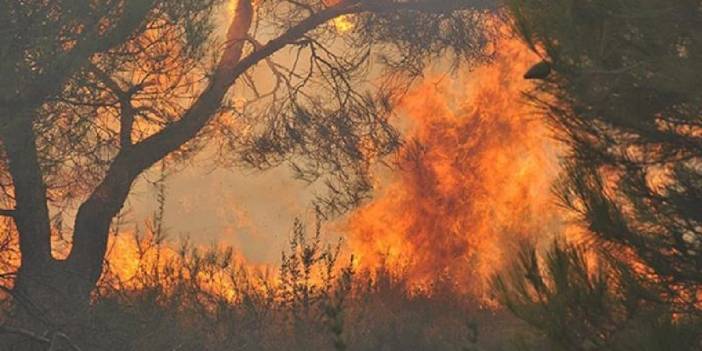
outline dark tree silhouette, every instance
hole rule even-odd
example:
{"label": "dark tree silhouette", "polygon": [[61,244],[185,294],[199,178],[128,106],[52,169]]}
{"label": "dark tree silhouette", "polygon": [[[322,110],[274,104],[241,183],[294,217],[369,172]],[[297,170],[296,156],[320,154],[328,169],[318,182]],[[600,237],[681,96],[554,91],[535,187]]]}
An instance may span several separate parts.
{"label": "dark tree silhouette", "polygon": [[654,294],[673,311],[699,315],[701,304],[699,292],[702,285],[702,99],[702,12],[698,1],[555,1],[520,0],[510,2],[515,26],[534,50],[550,63],[552,72],[531,96],[557,129],[570,150],[565,160],[565,173],[558,190],[565,204],[579,214],[599,248],[646,283],[653,283],[657,290]]}
{"label": "dark tree silhouette", "polygon": [[[254,9],[250,0],[238,0],[224,43],[217,43],[213,14],[224,7],[220,0],[109,0],[100,2],[76,0],[38,1],[3,1],[0,5],[0,136],[3,151],[1,181],[6,207],[1,214],[13,218],[19,238],[21,261],[13,292],[32,302],[32,312],[53,323],[85,303],[101,274],[111,220],[120,212],[136,179],[154,164],[168,157],[171,163],[185,159],[211,141],[218,141],[226,161],[263,169],[283,163],[291,163],[303,179],[328,183],[330,196],[321,201],[327,213],[344,210],[361,200],[370,187],[366,172],[371,163],[392,152],[398,145],[398,135],[388,122],[392,92],[422,72],[426,60],[450,52],[459,61],[480,59],[487,36],[480,28],[480,11],[495,7],[491,0],[422,0],[258,1]],[[77,209],[69,237],[72,245],[65,260],[52,257],[52,232],[61,231],[64,216]],[[381,71],[370,63],[381,62],[383,76],[392,78],[379,88],[366,79]],[[231,86],[239,87],[239,96],[229,93]],[[349,28],[341,28],[340,20],[353,23]],[[371,94],[363,91],[380,91],[388,94]]]}

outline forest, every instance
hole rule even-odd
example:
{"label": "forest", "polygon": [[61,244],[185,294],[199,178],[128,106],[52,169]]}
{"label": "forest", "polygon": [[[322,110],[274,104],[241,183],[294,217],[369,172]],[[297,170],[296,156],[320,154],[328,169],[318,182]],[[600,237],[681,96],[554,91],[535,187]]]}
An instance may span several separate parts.
{"label": "forest", "polygon": [[702,350],[702,2],[698,0],[0,0],[0,351],[376,350],[381,351],[633,351]]}

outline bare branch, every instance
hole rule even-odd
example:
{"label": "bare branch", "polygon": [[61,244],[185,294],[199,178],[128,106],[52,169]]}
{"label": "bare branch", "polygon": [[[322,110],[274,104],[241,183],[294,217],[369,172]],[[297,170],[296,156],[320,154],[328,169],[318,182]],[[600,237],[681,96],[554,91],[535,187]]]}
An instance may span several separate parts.
{"label": "bare branch", "polygon": [[132,96],[142,88],[141,84],[138,84],[127,90],[122,89],[119,82],[118,82],[94,64],[90,64],[89,68],[96,76],[118,99],[121,108],[120,111],[120,145],[123,149],[132,145],[132,133],[136,111],[131,101]]}
{"label": "bare branch", "polygon": [[131,0],[126,2],[122,12],[115,25],[106,32],[100,26],[100,18],[95,18],[92,23],[87,24],[88,31],[82,35],[73,48],[55,59],[52,63],[36,81],[41,83],[27,91],[23,91],[22,97],[23,107],[33,110],[41,105],[47,97],[56,94],[63,86],[67,79],[71,78],[72,74],[82,68],[95,53],[107,50],[116,45],[123,43],[143,22],[155,4],[156,0],[143,1],[137,0]]}
{"label": "bare branch", "polygon": [[57,351],[61,349],[61,344],[66,344],[75,351],[81,351],[81,348],[76,345],[69,337],[62,333],[58,332],[54,332],[51,338],[46,337],[25,329],[2,325],[0,327],[0,334],[13,334],[44,344],[49,345],[48,351]]}

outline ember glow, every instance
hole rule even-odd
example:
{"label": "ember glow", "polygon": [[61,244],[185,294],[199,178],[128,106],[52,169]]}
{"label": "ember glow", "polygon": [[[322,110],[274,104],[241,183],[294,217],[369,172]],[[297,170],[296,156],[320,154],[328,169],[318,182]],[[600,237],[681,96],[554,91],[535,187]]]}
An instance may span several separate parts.
{"label": "ember glow", "polygon": [[343,15],[345,16],[340,16],[334,19],[333,22],[334,25],[336,30],[341,33],[347,32],[354,29],[355,28],[355,24],[354,19],[352,16],[348,15]]}
{"label": "ember glow", "polygon": [[507,263],[521,240],[540,241],[563,229],[563,219],[551,192],[551,185],[558,173],[557,146],[550,138],[550,131],[525,101],[523,94],[531,84],[521,78],[534,62],[540,61],[524,45],[513,39],[503,39],[493,62],[463,74],[463,79],[454,80],[444,77],[430,77],[404,99],[402,110],[409,118],[411,126],[407,135],[408,143],[400,156],[399,168],[381,188],[375,200],[351,215],[346,224],[351,250],[359,256],[361,265],[370,268],[382,264],[401,266],[410,276],[410,281],[419,284],[429,283],[436,276],[448,274],[464,290],[482,295],[488,277]]}

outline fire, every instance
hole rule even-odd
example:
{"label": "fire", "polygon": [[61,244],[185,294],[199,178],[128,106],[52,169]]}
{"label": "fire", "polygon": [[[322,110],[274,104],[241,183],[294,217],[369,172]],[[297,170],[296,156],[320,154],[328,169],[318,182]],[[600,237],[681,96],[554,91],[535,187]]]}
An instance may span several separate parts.
{"label": "fire", "polygon": [[181,243],[175,246],[164,241],[150,231],[141,236],[132,232],[126,231],[111,236],[103,274],[98,290],[137,291],[158,287],[165,293],[170,293],[177,289],[179,284],[189,284],[214,297],[233,304],[238,297],[236,277],[245,273],[264,271],[267,267],[254,264],[246,261],[242,254],[223,244],[208,247],[186,243]]}
{"label": "fire", "polygon": [[[353,30],[356,26],[355,17],[351,15],[341,15],[331,20],[333,26],[337,33],[342,34],[346,32]],[[342,3],[342,0],[323,0],[322,3],[325,7],[329,7],[336,6]]]}
{"label": "fire", "polygon": [[488,277],[509,260],[520,241],[536,239],[563,229],[564,220],[551,194],[551,185],[558,173],[558,146],[550,137],[549,129],[535,114],[522,95],[530,83],[522,79],[523,74],[538,58],[516,39],[501,39],[495,60],[464,75],[464,79],[427,79],[404,99],[401,108],[410,121],[409,142],[399,158],[399,169],[381,189],[377,198],[351,215],[345,225],[350,235],[350,249],[360,257],[361,265],[371,269],[379,264],[400,265],[414,284],[430,283],[435,276],[448,274],[466,291],[482,294]]}
{"label": "fire", "polygon": [[342,33],[348,32],[354,29],[355,28],[355,24],[354,19],[352,16],[348,15],[342,15],[344,16],[340,16],[333,19],[333,23],[337,32]]}
{"label": "fire", "polygon": [[[382,188],[377,199],[354,212],[346,223],[350,247],[363,267],[372,268],[382,264],[401,265],[415,284],[429,283],[436,275],[450,274],[462,288],[482,294],[486,278],[506,263],[520,240],[530,240],[563,230],[563,217],[550,194],[550,187],[558,171],[558,146],[551,141],[549,129],[524,102],[522,94],[530,85],[521,77],[538,58],[516,39],[502,39],[496,58],[490,63],[464,74],[464,79],[430,78],[410,92],[400,107],[409,120],[409,142],[399,158],[399,169]],[[139,257],[136,242],[115,238],[108,260],[118,280],[129,281],[138,273],[140,260],[145,260],[158,269],[163,262],[178,259],[174,251],[155,251]],[[353,17],[340,17],[333,22],[340,33],[354,28]],[[213,285],[230,295],[233,288],[226,284],[218,283]]]}

